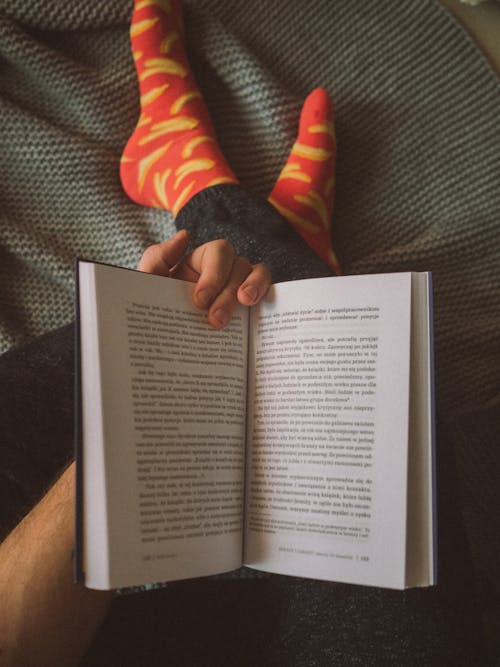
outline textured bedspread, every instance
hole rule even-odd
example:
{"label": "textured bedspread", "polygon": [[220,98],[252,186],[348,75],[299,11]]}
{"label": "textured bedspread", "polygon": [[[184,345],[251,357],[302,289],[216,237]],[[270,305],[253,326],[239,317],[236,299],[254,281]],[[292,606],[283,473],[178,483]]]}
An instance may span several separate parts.
{"label": "textured bedspread", "polygon": [[[189,51],[201,89],[205,93],[223,149],[243,184],[266,196],[292,144],[302,98],[318,84],[328,88],[336,101],[339,150],[334,234],[337,251],[347,273],[432,269],[435,280],[437,407],[453,434],[465,498],[465,511],[473,550],[484,576],[493,579],[499,545],[499,379],[500,82],[474,44],[438,3],[430,1],[352,3],[347,0],[318,0],[311,2],[248,0],[202,0],[185,3]],[[170,213],[136,206],[122,192],[118,176],[119,156],[138,116],[138,97],[127,32],[132,3],[122,0],[70,3],[57,0],[12,3],[0,1],[0,351],[71,320],[73,303],[72,261],[75,255],[134,267],[145,245],[169,236],[174,231]]]}

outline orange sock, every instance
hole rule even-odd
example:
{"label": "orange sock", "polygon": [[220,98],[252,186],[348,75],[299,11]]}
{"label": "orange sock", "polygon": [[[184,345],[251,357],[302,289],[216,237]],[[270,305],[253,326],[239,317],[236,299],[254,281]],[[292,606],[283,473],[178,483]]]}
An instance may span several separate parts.
{"label": "orange sock", "polygon": [[184,47],[182,12],[179,0],[135,0],[133,16],[130,31],[132,49],[139,81],[141,112],[135,131],[128,142],[121,159],[120,174],[122,184],[129,197],[140,204],[171,210],[175,216],[182,206],[201,190],[222,183],[238,183],[237,179],[220,151],[207,108],[192,74]]}
{"label": "orange sock", "polygon": [[331,225],[334,197],[334,179],[336,155],[336,142],[333,121],[333,111],[328,93],[323,89],[317,88],[306,99],[302,109],[297,140],[269,198],[269,202],[286,218],[314,251],[339,275],[341,271],[339,263],[332,247],[331,236]]}

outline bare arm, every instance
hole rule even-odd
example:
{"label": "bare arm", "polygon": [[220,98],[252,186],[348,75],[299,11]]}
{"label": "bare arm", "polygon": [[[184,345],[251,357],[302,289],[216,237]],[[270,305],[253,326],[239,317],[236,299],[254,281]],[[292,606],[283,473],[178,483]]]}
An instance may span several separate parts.
{"label": "bare arm", "polygon": [[38,504],[12,532],[0,546],[0,665],[7,667],[57,666],[78,664],[106,614],[112,597],[112,593],[91,590],[73,582],[72,565],[72,552],[74,541],[74,499],[75,467],[73,463]]}

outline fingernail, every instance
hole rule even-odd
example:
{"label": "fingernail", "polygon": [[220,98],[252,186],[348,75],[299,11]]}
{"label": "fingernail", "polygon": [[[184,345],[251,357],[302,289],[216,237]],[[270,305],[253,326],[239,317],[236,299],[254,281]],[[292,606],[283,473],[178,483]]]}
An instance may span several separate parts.
{"label": "fingernail", "polygon": [[196,297],[198,303],[201,308],[208,308],[211,303],[213,299],[213,293],[210,289],[206,288],[197,292]]}
{"label": "fingernail", "polygon": [[250,299],[251,303],[254,303],[257,299],[259,294],[258,290],[255,286],[251,285],[249,285],[244,288],[244,292],[248,297]]}
{"label": "fingernail", "polygon": [[228,323],[230,318],[228,313],[225,310],[221,309],[217,309],[213,315],[213,316],[222,327],[226,326]]}

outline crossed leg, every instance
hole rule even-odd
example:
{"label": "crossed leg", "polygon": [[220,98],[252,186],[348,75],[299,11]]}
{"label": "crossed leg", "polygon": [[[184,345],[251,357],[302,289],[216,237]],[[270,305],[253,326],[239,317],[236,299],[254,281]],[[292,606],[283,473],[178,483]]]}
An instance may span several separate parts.
{"label": "crossed leg", "polygon": [[[239,183],[237,178],[220,150],[208,110],[192,73],[185,49],[181,4],[178,0],[136,0],[130,31],[131,43],[139,82],[141,113],[135,130],[128,142],[122,157],[120,172],[123,186],[130,198],[142,205],[164,208],[176,216],[184,205],[200,191],[216,185]],[[268,200],[278,212],[285,217],[310,246],[336,273],[340,273],[340,267],[331,244],[331,221],[333,209],[336,148],[332,106],[326,90],[316,89],[307,97],[302,110],[298,136],[289,158]]]}

